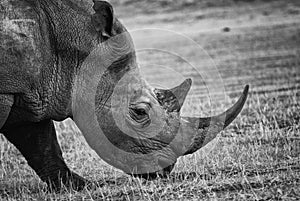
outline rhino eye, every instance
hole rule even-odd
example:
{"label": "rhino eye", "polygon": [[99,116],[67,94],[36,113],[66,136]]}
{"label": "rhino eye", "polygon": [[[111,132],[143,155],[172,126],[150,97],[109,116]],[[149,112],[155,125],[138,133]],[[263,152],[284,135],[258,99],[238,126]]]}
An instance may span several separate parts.
{"label": "rhino eye", "polygon": [[142,116],[147,115],[146,110],[142,108],[134,108],[132,109],[134,113],[138,116]]}
{"label": "rhino eye", "polygon": [[129,108],[129,114],[131,118],[131,119],[138,123],[143,125],[143,127],[147,125],[149,125],[150,121],[149,114],[148,115],[150,108],[149,106],[145,104],[140,104],[142,105],[131,105]]}

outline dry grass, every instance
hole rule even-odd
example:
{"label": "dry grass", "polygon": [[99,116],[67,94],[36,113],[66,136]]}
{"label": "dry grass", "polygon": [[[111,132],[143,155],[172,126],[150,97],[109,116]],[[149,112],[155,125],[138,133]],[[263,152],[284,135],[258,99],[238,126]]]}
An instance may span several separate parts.
{"label": "dry grass", "polygon": [[[216,25],[220,22],[224,22],[224,16],[230,19],[227,24],[230,28],[230,32],[224,32],[219,28],[211,30],[201,31],[204,20],[196,21],[198,15],[194,13],[194,20],[190,29],[186,29],[187,24],[182,24],[182,30],[201,45],[217,63],[220,74],[225,84],[225,88],[229,97],[218,110],[223,109],[231,104],[244,84],[251,84],[251,94],[243,112],[233,123],[230,127],[220,134],[218,139],[214,142],[210,152],[200,151],[193,155],[180,158],[173,172],[169,178],[150,181],[132,178],[104,163],[86,144],[80,133],[71,120],[56,124],[60,143],[63,150],[66,161],[71,169],[83,176],[98,183],[94,185],[92,190],[85,190],[81,192],[63,191],[58,194],[50,193],[45,190],[45,186],[28,166],[20,153],[0,135],[0,200],[99,200],[103,199],[118,200],[180,200],[193,199],[274,200],[300,200],[300,94],[299,90],[300,80],[300,18],[298,13],[289,10],[300,10],[300,8],[286,6],[277,11],[278,1],[268,5],[268,15],[264,14],[262,9],[253,7],[251,15],[247,13],[237,15],[235,9],[221,17],[207,17],[208,22],[212,18]],[[159,20],[156,24],[143,14],[144,26],[153,25],[168,27],[170,22],[163,20],[172,18],[173,14],[164,16],[156,15],[152,17]],[[162,58],[158,55],[152,54],[156,59],[179,68],[183,63],[177,60]],[[195,109],[202,115],[201,106],[195,108],[189,100],[185,107],[185,113],[195,113]],[[194,98],[207,95],[199,82],[194,88]],[[122,19],[131,27],[135,26],[131,17]],[[179,48],[188,54],[194,54],[183,44]],[[154,70],[148,74],[148,79],[158,79]],[[192,72],[186,72],[184,76],[197,78]],[[216,8],[206,8],[203,12],[212,13]],[[173,26],[181,30],[180,22]],[[177,43],[169,43],[170,47]],[[199,62],[203,62],[203,58],[199,58]],[[230,17],[235,12],[235,18]]]}

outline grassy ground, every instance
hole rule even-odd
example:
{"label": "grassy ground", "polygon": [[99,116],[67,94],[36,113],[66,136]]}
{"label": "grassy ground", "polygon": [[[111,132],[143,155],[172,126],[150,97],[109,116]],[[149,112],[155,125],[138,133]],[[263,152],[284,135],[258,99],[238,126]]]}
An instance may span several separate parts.
{"label": "grassy ground", "polygon": [[[98,200],[102,199],[123,200],[139,199],[144,200],[212,199],[255,200],[300,200],[300,93],[300,8],[295,1],[248,2],[232,1],[231,7],[223,4],[199,5],[193,1],[185,1],[187,5],[182,5],[177,1],[172,8],[171,1],[150,1],[150,5],[155,5],[159,2],[163,2],[160,7],[149,7],[147,12],[141,12],[140,1],[126,0],[116,4],[117,13],[130,30],[142,27],[160,27],[184,33],[202,46],[216,63],[228,96],[217,110],[223,110],[235,101],[244,84],[250,84],[251,88],[249,99],[241,115],[213,143],[212,149],[197,152],[193,155],[180,158],[170,178],[151,181],[132,178],[104,163],[86,144],[80,133],[71,120],[56,124],[60,143],[69,167],[84,177],[97,182],[93,189],[80,192],[66,191],[57,194],[46,192],[45,186],[28,166],[19,152],[0,135],[0,200]],[[186,114],[203,114],[207,111],[200,110],[201,106],[193,108],[194,99],[209,96],[193,71],[185,71],[184,76],[194,78],[193,95],[188,97],[184,110]],[[185,65],[183,61],[153,53],[149,55],[141,55],[142,61],[151,58],[178,69]],[[170,40],[163,43],[157,41],[162,47],[168,46],[178,49],[188,55],[195,54],[186,44],[179,45]],[[157,75],[157,69],[147,69],[147,79],[152,81],[171,80],[170,74]],[[205,64],[208,58],[199,56],[197,62]],[[126,15],[127,10],[133,8],[130,15]]]}

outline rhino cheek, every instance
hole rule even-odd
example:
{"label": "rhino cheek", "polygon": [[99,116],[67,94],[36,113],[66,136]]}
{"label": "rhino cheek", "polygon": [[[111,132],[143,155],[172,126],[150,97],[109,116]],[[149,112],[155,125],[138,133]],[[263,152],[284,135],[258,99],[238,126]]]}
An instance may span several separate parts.
{"label": "rhino cheek", "polygon": [[101,158],[111,165],[115,167],[120,169],[129,174],[134,173],[141,174],[161,171],[165,167],[161,167],[162,163],[161,161],[165,161],[166,166],[173,164],[176,159],[170,148],[163,143],[158,142],[160,141],[140,138],[135,138],[128,135],[119,129],[114,120],[111,110],[105,108],[97,111],[97,121],[98,125],[99,129],[95,130],[89,131],[94,133],[94,139],[98,137],[97,142],[101,141],[101,144],[95,144],[93,148]]}

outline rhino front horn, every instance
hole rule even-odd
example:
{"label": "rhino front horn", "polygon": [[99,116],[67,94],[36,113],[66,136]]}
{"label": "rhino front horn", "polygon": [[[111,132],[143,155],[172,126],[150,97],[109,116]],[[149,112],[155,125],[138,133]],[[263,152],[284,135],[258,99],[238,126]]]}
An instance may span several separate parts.
{"label": "rhino front horn", "polygon": [[188,117],[181,117],[181,123],[178,135],[177,136],[173,143],[173,147],[176,151],[178,155],[185,155],[193,153],[211,141],[216,137],[218,133],[228,126],[238,115],[241,111],[246,101],[248,93],[249,87],[248,85],[245,87],[242,95],[236,103],[229,109],[223,113],[219,115],[211,117],[202,118]]}

